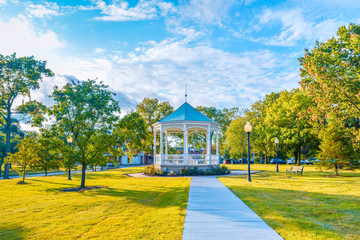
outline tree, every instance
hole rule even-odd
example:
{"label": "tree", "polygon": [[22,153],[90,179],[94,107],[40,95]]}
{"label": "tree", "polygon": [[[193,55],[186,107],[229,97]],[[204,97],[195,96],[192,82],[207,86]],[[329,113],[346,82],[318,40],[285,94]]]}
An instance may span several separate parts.
{"label": "tree", "polygon": [[312,130],[313,130],[306,117],[307,110],[314,105],[312,101],[308,96],[304,94],[298,89],[294,89],[290,91],[285,90],[281,92],[279,96],[267,110],[267,114],[263,122],[267,125],[269,138],[272,139],[273,146],[276,147],[273,141],[277,136],[283,149],[294,153],[295,160],[297,164],[300,164],[301,149],[309,145],[313,146],[314,151],[317,149],[317,137]]}
{"label": "tree", "polygon": [[[144,98],[142,102],[136,106],[136,112],[142,117],[145,119],[146,125],[151,127],[153,123],[154,123],[162,119],[173,112],[174,108],[167,101],[161,102],[156,98]],[[152,128],[149,132],[149,136],[146,143],[147,148],[146,152],[147,151],[151,152],[151,147],[153,143],[152,140],[154,136],[154,134]]]}
{"label": "tree", "polygon": [[139,113],[135,112],[131,112],[123,117],[115,126],[113,134],[117,136],[117,143],[121,144],[124,143],[123,148],[126,152],[128,152],[130,156],[135,155],[141,151],[145,151],[147,141],[149,137],[149,133],[148,128],[145,121],[143,117],[141,117]]}
{"label": "tree", "polygon": [[71,152],[72,158],[82,165],[81,189],[85,187],[85,171],[88,166],[103,163],[108,159],[103,155],[110,151],[114,143],[114,138],[111,133],[118,118],[115,114],[119,114],[120,110],[118,103],[113,97],[114,94],[107,89],[107,86],[102,83],[97,84],[95,80],[88,80],[68,83],[61,89],[55,86],[52,96],[54,104],[50,109],[50,113],[55,119],[56,128],[58,129],[59,136],[71,136],[72,140],[72,148],[68,148]]}
{"label": "tree", "polygon": [[299,59],[301,66],[301,79],[300,86],[314,99],[317,104],[317,108],[327,112],[334,108],[340,109],[348,114],[358,116],[360,109],[360,82],[359,78],[360,64],[360,25],[350,24],[348,27],[344,26],[338,29],[337,36],[330,39],[324,43],[316,42],[315,47],[310,51],[305,48],[305,56]]}
{"label": "tree", "polygon": [[22,178],[22,182],[24,183],[27,170],[34,162],[38,161],[38,155],[36,151],[33,146],[33,142],[35,141],[35,138],[31,136],[32,137],[27,137],[22,140],[18,145],[17,147],[19,151],[7,157],[6,162],[16,164],[17,167],[16,170]]}
{"label": "tree", "polygon": [[37,155],[37,160],[33,164],[33,168],[36,170],[45,170],[45,176],[47,176],[48,170],[53,169],[59,169],[60,164],[59,145],[61,145],[61,139],[56,138],[51,130],[47,129],[41,129],[38,135],[33,144],[33,147]]}
{"label": "tree", "polygon": [[144,98],[142,102],[136,106],[136,112],[140,114],[145,120],[147,125],[149,126],[165,117],[174,111],[174,108],[167,101],[163,102],[161,102],[156,98]]}
{"label": "tree", "polygon": [[251,134],[251,139],[252,146],[254,151],[265,155],[265,163],[269,163],[269,155],[274,153],[274,141],[272,130],[269,125],[264,122],[268,113],[268,110],[275,101],[279,97],[279,93],[272,93],[265,96],[265,99],[256,102],[252,105],[250,110],[246,110],[245,113],[247,119],[251,124],[253,126],[253,130]]}
{"label": "tree", "polygon": [[[219,141],[219,147],[220,153],[224,153],[226,149],[225,140],[226,131],[230,125],[231,121],[232,121],[238,117],[240,112],[238,108],[234,108],[228,109],[225,108],[220,110],[214,107],[197,106],[196,109],[208,117],[212,119],[220,124]],[[212,140],[212,133],[210,137]]]}
{"label": "tree", "polygon": [[320,146],[321,152],[319,156],[321,160],[320,165],[321,166],[329,169],[333,168],[335,172],[335,175],[338,175],[338,170],[341,168],[353,169],[358,167],[358,160],[352,160],[356,158],[355,152],[351,143],[351,137],[350,129],[345,127],[344,121],[340,121],[334,114],[330,114],[327,120],[326,128],[323,129],[320,134],[321,140],[321,144]]}
{"label": "tree", "polygon": [[226,144],[229,150],[229,151],[231,158],[237,158],[241,157],[241,159],[245,153],[246,155],[247,147],[247,135],[245,131],[244,132],[244,127],[247,121],[244,117],[240,117],[232,121],[226,133]]}
{"label": "tree", "polygon": [[[46,68],[46,61],[41,61],[35,60],[33,56],[29,57],[23,57],[17,58],[15,52],[14,54],[7,56],[0,55],[0,124],[6,126],[6,154],[10,154],[10,146],[12,115],[14,100],[19,96],[30,96],[30,91],[39,88],[39,83],[43,77],[50,77],[54,75],[51,70]],[[9,178],[9,164],[5,163],[4,176],[5,179]]]}

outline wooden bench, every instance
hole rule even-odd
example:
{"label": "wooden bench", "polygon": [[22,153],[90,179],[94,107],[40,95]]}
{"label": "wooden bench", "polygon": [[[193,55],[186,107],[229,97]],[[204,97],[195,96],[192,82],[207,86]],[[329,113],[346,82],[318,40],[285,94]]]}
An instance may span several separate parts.
{"label": "wooden bench", "polygon": [[303,171],[304,167],[302,166],[291,166],[291,167],[290,171],[289,169],[286,169],[286,174],[290,174],[295,173],[298,175],[298,174],[302,174],[300,175],[303,176]]}

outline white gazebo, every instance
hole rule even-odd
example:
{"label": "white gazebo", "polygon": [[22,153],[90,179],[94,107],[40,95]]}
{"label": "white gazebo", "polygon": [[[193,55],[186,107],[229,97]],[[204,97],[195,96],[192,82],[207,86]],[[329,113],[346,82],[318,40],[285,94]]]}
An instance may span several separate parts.
{"label": "white gazebo", "polygon": [[[197,166],[200,169],[206,170],[214,166],[219,166],[219,128],[220,124],[202,114],[186,102],[172,113],[161,120],[153,124],[154,134],[154,164],[156,168],[160,169],[175,170],[179,170],[186,167],[193,167]],[[206,133],[206,148],[200,153],[189,153],[188,138],[191,133]],[[170,133],[183,133],[183,154],[169,154],[168,137]],[[215,139],[214,136],[216,136],[216,148],[212,151],[212,143]],[[160,133],[160,144],[157,143],[157,134]]]}

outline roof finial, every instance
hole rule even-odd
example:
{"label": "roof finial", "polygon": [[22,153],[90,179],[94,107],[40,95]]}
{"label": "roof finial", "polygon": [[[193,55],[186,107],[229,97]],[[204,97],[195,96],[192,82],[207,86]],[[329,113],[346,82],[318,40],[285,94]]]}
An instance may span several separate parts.
{"label": "roof finial", "polygon": [[185,84],[185,102],[187,102],[187,84]]}

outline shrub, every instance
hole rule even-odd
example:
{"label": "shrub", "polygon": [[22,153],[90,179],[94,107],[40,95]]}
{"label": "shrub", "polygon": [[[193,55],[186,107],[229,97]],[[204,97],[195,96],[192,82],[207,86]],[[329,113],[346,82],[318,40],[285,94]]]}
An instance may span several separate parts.
{"label": "shrub", "polygon": [[220,175],[229,174],[230,172],[227,167],[223,166],[219,167],[212,167],[211,169],[207,169],[206,171],[198,169],[198,167],[190,168],[185,168],[181,169],[177,172],[172,170],[168,172],[160,169],[156,169],[154,165],[151,165],[144,168],[144,174],[148,175],[157,176],[166,176],[164,175],[171,176],[186,176],[207,175]]}

